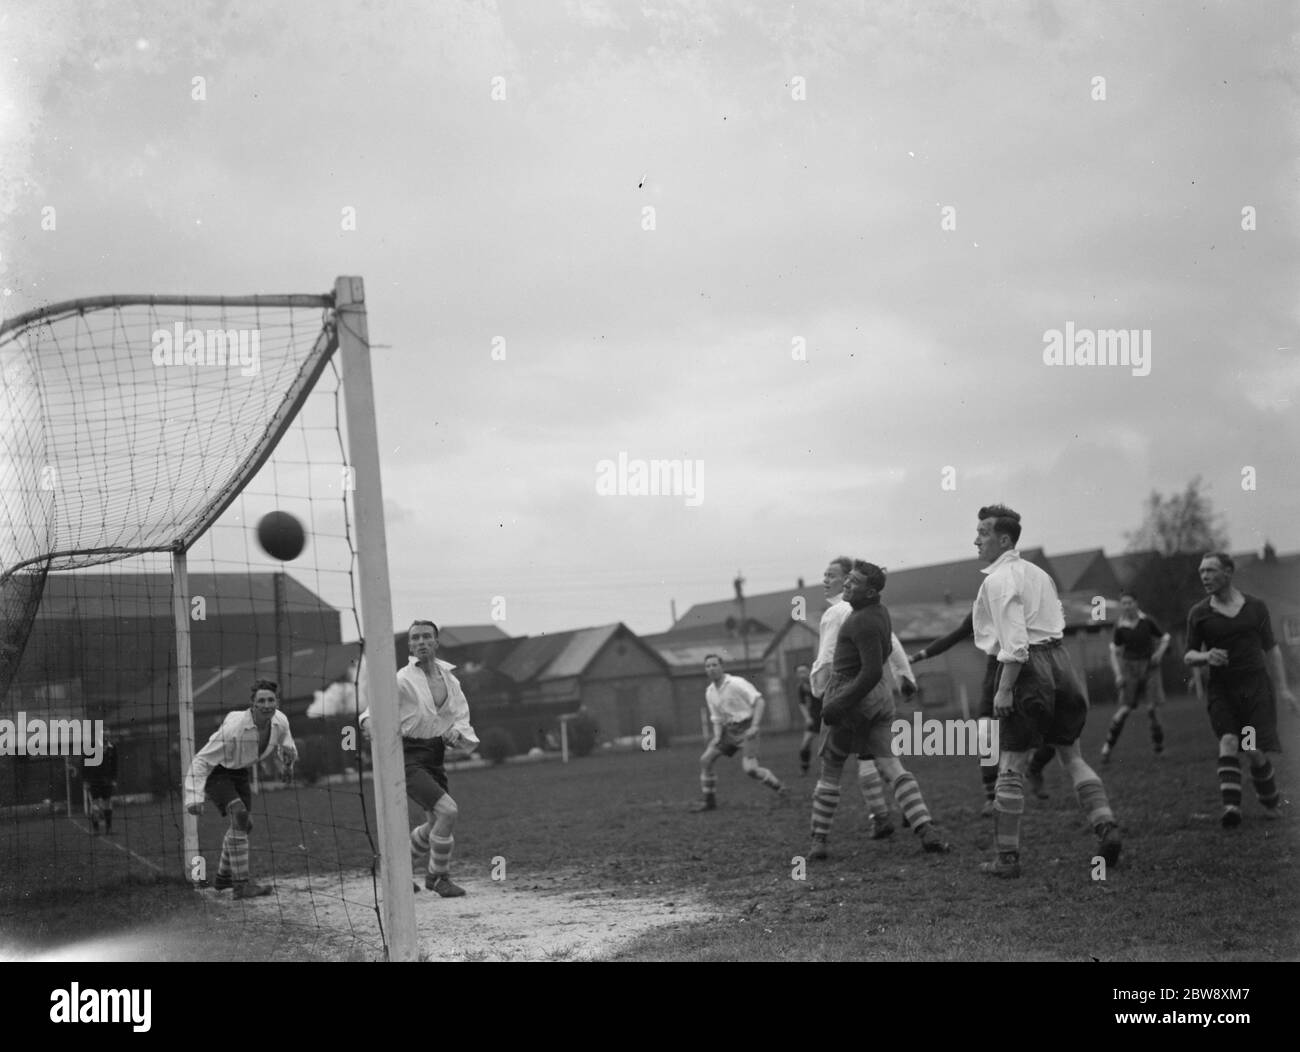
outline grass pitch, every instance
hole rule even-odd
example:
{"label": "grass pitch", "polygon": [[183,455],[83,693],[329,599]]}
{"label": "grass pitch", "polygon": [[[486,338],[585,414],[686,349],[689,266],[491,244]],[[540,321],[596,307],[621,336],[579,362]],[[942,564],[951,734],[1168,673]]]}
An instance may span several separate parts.
{"label": "grass pitch", "polygon": [[[907,762],[954,851],[946,856],[925,856],[911,833],[901,829],[889,841],[871,842],[851,763],[831,838],[831,859],[799,868],[809,844],[810,799],[816,773],[798,774],[798,735],[765,735],[761,759],[793,788],[788,803],[742,775],[738,759],[719,761],[719,810],[695,815],[686,809],[698,797],[698,744],[651,752],[605,752],[570,763],[523,764],[451,773],[451,788],[461,810],[453,872],[472,881],[498,880],[538,895],[638,899],[663,914],[661,923],[608,954],[618,960],[1118,960],[1131,961],[1294,960],[1300,957],[1300,884],[1295,879],[1300,826],[1290,803],[1279,822],[1265,822],[1246,778],[1243,826],[1230,832],[1220,828],[1214,738],[1200,704],[1178,697],[1165,706],[1166,753],[1152,757],[1144,712],[1132,716],[1110,766],[1097,760],[1112,708],[1094,710],[1084,736],[1085,754],[1102,775],[1126,840],[1120,863],[1101,880],[1093,879],[1094,840],[1058,765],[1048,767],[1049,801],[1028,800],[1022,828],[1022,879],[996,882],[976,870],[992,853],[992,822],[978,814],[983,801],[976,759],[915,757]],[[378,954],[369,881],[357,878],[373,859],[355,786],[263,793],[254,803],[252,874],[299,891],[252,903],[230,903],[190,891],[178,881],[179,815],[159,805],[118,808],[115,839],[136,858],[59,816],[9,822],[0,874],[0,946],[20,955],[92,938],[155,942],[158,959],[372,959]],[[210,807],[200,823],[200,845],[213,869],[225,824]],[[1278,768],[1284,799],[1297,799],[1293,747]],[[1296,719],[1284,712],[1281,732],[1289,748],[1298,740]],[[436,904],[420,895],[420,918],[436,916]]]}

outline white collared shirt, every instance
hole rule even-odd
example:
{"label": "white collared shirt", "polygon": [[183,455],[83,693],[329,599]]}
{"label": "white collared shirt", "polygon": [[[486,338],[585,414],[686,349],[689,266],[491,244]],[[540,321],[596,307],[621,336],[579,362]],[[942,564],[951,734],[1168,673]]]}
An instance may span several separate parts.
{"label": "white collared shirt", "polygon": [[835,648],[843,622],[852,611],[851,605],[843,599],[842,592],[828,600],[830,604],[820,617],[818,653],[810,671],[810,686],[815,697],[823,697],[831,675]]}
{"label": "white collared shirt", "polygon": [[1028,661],[1028,646],[1063,638],[1065,624],[1063,609],[1054,583],[1046,571],[1022,558],[1017,550],[1011,549],[981,571],[986,575],[973,606],[974,642],[979,649],[1005,663],[1023,663]]}
{"label": "white collared shirt", "polygon": [[258,754],[259,735],[251,710],[244,709],[227,714],[221,726],[210,738],[204,747],[194,755],[185,782],[185,805],[201,804],[204,800],[207,777],[213,768],[219,765],[231,770],[248,768],[283,749],[286,759],[293,763],[297,757],[297,751],[286,715],[277,709],[272,715],[268,745],[265,752]]}
{"label": "white collared shirt", "polygon": [[[810,686],[815,697],[823,697],[831,674],[836,643],[844,621],[852,611],[851,605],[842,598],[842,592],[831,601],[832,605],[822,614],[819,625],[819,639],[818,654],[810,671]],[[891,650],[886,666],[893,680],[886,683],[892,691],[901,689],[901,680],[905,678],[915,683],[915,679],[905,652],[896,635],[891,633]]]}
{"label": "white collared shirt", "polygon": [[710,683],[706,690],[706,699],[711,721],[716,724],[724,723],[728,724],[742,722],[752,718],[760,692],[748,681],[741,677],[725,674],[720,686]]}
{"label": "white collared shirt", "polygon": [[[409,664],[396,673],[401,736],[405,738],[428,739],[443,737],[453,730],[470,743],[477,744],[478,739],[470,723],[469,705],[458,680],[451,672],[456,666],[440,659],[434,659],[434,670],[442,679],[447,689],[446,699],[441,707],[435,704],[428,677],[413,656]],[[357,687],[365,709],[358,720],[362,724],[371,717],[365,700],[365,675],[359,670]]]}

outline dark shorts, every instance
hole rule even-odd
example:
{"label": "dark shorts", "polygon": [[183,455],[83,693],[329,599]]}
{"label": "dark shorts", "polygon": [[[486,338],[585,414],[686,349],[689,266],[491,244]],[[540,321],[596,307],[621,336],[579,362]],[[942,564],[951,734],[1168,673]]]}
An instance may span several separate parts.
{"label": "dark shorts", "polygon": [[989,655],[986,664],[977,716],[983,718],[989,718],[993,717],[994,698],[1000,665],[995,655]]}
{"label": "dark shorts", "polygon": [[86,788],[91,799],[104,800],[110,800],[114,794],[116,787],[115,782],[109,781],[86,781]]}
{"label": "dark shorts", "polygon": [[[849,755],[856,755],[861,759],[892,756],[892,725],[895,715],[893,694],[883,678],[858,706],[857,710],[844,718],[836,725],[828,728],[819,753],[821,757],[841,761]],[[828,699],[847,681],[833,672],[825,694]]]}
{"label": "dark shorts", "polygon": [[439,800],[449,792],[447,775],[444,767],[445,743],[441,738],[429,739],[416,739],[402,738],[403,747],[407,795],[426,811],[432,811]]}
{"label": "dark shorts", "polygon": [[814,733],[820,731],[822,724],[821,716],[823,703],[822,698],[817,697],[813,697],[808,706],[808,713],[805,728],[807,732]]}
{"label": "dark shorts", "polygon": [[1014,687],[1012,713],[1000,719],[999,741],[1002,751],[1022,752],[1036,749],[1043,745],[1061,746],[1074,744],[1082,733],[1088,710],[1088,702],[1066,649],[1059,643],[1042,646],[1030,646],[1028,660],[1022,668]]}
{"label": "dark shorts", "polygon": [[246,810],[251,811],[251,790],[249,769],[232,770],[218,764],[209,774],[205,787],[205,794],[218,808],[220,814],[225,817],[229,806],[236,798],[242,801]]}
{"label": "dark shorts", "polygon": [[1208,710],[1212,727],[1217,736],[1232,734],[1240,737],[1245,727],[1254,727],[1256,751],[1282,752],[1281,740],[1277,730],[1276,700],[1267,671],[1261,670],[1235,673],[1229,682],[1210,682],[1207,691]]}
{"label": "dark shorts", "polygon": [[723,757],[732,757],[744,747],[744,736],[752,725],[752,719],[735,723],[725,724],[721,727],[716,751]]}

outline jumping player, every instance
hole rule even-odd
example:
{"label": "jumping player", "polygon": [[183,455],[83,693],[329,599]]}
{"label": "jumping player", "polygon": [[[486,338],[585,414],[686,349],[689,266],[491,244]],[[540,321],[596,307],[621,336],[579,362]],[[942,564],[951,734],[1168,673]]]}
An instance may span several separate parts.
{"label": "jumping player", "polygon": [[874,756],[881,775],[887,779],[905,817],[927,852],[948,852],[949,846],[935,829],[916,780],[902,765],[892,750],[892,724],[895,713],[894,696],[884,672],[892,644],[890,617],[879,596],[886,579],[883,570],[871,563],[856,561],[844,583],[843,595],[852,610],[840,629],[835,650],[833,669],[827,685],[822,716],[829,729],[821,749],[822,769],[813,797],[811,860],[828,858],[827,839],[839,798],[844,764],[849,755]]}
{"label": "jumping player", "polygon": [[1001,505],[980,508],[976,544],[981,559],[989,565],[971,613],[976,645],[999,661],[992,706],[1000,722],[1000,760],[995,792],[996,861],[981,864],[981,872],[1010,879],[1020,876],[1020,820],[1024,809],[1023,778],[1033,749],[1043,744],[1055,745],[1058,758],[1070,778],[1080,804],[1098,839],[1098,852],[1110,867],[1117,862],[1122,845],[1102,781],[1082,758],[1078,741],[1086,720],[1088,701],[1062,643],[1065,623],[1062,607],[1052,578],[1039,567],[1021,558],[1016,546],[1021,532],[1020,516]]}
{"label": "jumping player", "polygon": [[[409,664],[397,673],[398,703],[408,797],[423,809],[426,821],[411,831],[410,841],[413,864],[423,869],[427,865],[425,887],[443,897],[465,896],[465,890],[451,881],[449,869],[454,846],[454,830],[458,816],[458,805],[450,795],[444,761],[446,747],[478,746],[478,738],[470,723],[469,705],[459,682],[451,671],[455,666],[437,658],[438,626],[430,620],[415,620],[408,629]],[[370,739],[368,706],[358,719],[364,738]]]}
{"label": "jumping player", "polygon": [[758,765],[758,736],[765,700],[753,685],[743,678],[726,674],[722,658],[716,654],[706,655],[704,670],[710,681],[706,691],[706,702],[715,734],[700,758],[702,800],[690,809],[696,812],[715,811],[717,777],[713,769],[718,757],[730,757],[741,751],[743,770],[747,775],[779,793],[784,793],[784,785],[771,771]]}
{"label": "jumping player", "polygon": [[1199,567],[1200,581],[1208,596],[1193,606],[1188,615],[1186,665],[1208,668],[1206,691],[1211,726],[1219,739],[1218,775],[1224,809],[1220,824],[1229,829],[1241,824],[1241,774],[1239,752],[1247,753],[1254,790],[1267,818],[1279,818],[1280,794],[1276,785],[1273,765],[1266,753],[1282,751],[1277,728],[1276,699],[1284,700],[1296,715],[1300,715],[1295,696],[1287,686],[1283,660],[1272,633],[1269,611],[1263,602],[1236,589],[1232,583],[1236,563],[1227,553],[1216,552],[1204,555]]}
{"label": "jumping player", "polygon": [[249,832],[252,827],[249,769],[261,761],[292,765],[298,758],[287,717],[279,711],[278,684],[268,680],[257,680],[252,687],[250,708],[229,713],[220,727],[193,758],[185,782],[187,811],[197,816],[203,813],[205,796],[216,805],[221,815],[231,820],[224,838],[214,887],[218,890],[232,888],[236,900],[269,895],[273,888],[249,881]]}
{"label": "jumping player", "polygon": [[1172,638],[1151,618],[1140,610],[1135,595],[1126,591],[1120,595],[1120,614],[1110,648],[1111,663],[1120,697],[1118,708],[1112,720],[1101,753],[1103,765],[1108,762],[1129,715],[1143,700],[1147,701],[1153,751],[1158,756],[1162,754],[1164,737],[1158,711],[1163,695],[1160,671],[1162,660]]}

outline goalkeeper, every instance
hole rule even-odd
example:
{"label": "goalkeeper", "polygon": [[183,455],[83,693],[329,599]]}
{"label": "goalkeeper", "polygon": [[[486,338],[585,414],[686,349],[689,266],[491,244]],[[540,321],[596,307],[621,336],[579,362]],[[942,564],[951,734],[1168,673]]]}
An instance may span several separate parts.
{"label": "goalkeeper", "polygon": [[[451,881],[449,868],[454,845],[454,830],[458,814],[457,804],[449,793],[444,761],[446,747],[472,749],[480,743],[471,725],[468,702],[457,678],[450,672],[455,666],[437,658],[438,628],[431,620],[416,620],[407,631],[411,663],[397,672],[398,706],[408,796],[425,811],[426,821],[411,831],[410,840],[413,863],[421,867],[428,859],[425,887],[443,897],[462,897],[466,890]],[[363,736],[370,738],[368,705],[359,720]],[[364,691],[365,677],[361,675],[357,685]]]}
{"label": "goalkeeper", "polygon": [[278,684],[267,679],[253,683],[250,708],[229,713],[204,747],[193,758],[185,782],[186,809],[195,816],[203,813],[205,796],[217,806],[221,815],[231,820],[224,837],[215,885],[216,890],[232,888],[236,900],[269,895],[273,888],[249,881],[249,832],[252,827],[249,770],[259,761],[270,766],[294,764],[298,756],[287,718],[279,709]]}

